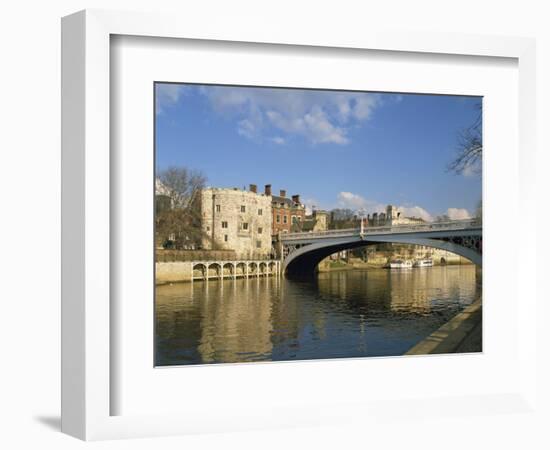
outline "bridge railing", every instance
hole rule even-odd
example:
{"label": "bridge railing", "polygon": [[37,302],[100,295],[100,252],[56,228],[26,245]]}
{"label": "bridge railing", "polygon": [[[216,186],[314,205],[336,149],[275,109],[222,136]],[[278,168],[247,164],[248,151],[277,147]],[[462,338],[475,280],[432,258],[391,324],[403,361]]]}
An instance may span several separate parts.
{"label": "bridge railing", "polygon": [[347,237],[365,235],[389,234],[398,233],[407,233],[452,230],[463,230],[481,227],[481,222],[477,219],[466,219],[464,220],[458,220],[442,222],[432,222],[412,225],[408,224],[388,226],[364,227],[361,232],[361,228],[353,228],[312,232],[307,232],[289,233],[281,235],[281,241],[288,241],[315,238],[340,237]]}

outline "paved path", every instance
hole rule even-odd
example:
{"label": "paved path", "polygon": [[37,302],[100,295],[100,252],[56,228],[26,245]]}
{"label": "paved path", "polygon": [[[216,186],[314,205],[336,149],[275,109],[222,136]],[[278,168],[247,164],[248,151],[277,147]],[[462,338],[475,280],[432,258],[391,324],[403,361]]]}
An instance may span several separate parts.
{"label": "paved path", "polygon": [[409,350],[405,355],[419,355],[432,354],[455,353],[482,352],[482,304],[481,300],[477,300],[429,336]]}

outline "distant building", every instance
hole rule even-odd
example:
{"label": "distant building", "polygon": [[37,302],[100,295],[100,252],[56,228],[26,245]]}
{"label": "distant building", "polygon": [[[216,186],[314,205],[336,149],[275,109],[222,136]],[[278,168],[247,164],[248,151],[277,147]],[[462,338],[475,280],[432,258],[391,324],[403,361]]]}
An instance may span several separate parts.
{"label": "distant building", "polygon": [[272,200],[271,204],[272,214],[272,233],[274,236],[280,233],[288,233],[293,231],[293,225],[297,225],[296,228],[300,229],[306,215],[305,210],[305,206],[301,204],[299,195],[294,195],[290,198],[286,197],[286,190],[280,190],[280,196],[271,195],[271,185],[265,185],[265,195],[270,196]]}
{"label": "distant building", "polygon": [[202,230],[205,236],[203,240],[203,248],[208,249],[217,248],[235,250],[238,259],[257,259],[270,257],[272,250],[272,241],[271,237],[272,223],[271,205],[272,201],[271,195],[258,193],[256,185],[250,185],[249,191],[239,189],[215,188],[209,188],[201,190],[201,222]]}
{"label": "distant building", "polygon": [[424,219],[417,217],[405,217],[398,207],[391,205],[387,205],[385,213],[383,212],[368,214],[366,219],[364,219],[364,226],[390,226],[399,225],[418,224],[425,223]]}
{"label": "distant building", "polygon": [[306,217],[302,224],[300,231],[305,232],[310,232],[325,231],[329,229],[329,216],[328,212],[321,210],[313,210],[312,215]]}

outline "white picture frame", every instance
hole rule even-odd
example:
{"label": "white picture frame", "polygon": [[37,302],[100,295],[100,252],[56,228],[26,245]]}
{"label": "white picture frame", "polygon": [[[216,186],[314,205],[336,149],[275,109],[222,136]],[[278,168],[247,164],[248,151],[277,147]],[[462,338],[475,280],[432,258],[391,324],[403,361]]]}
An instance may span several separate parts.
{"label": "white picture frame", "polygon": [[[319,413],[319,404],[307,404],[300,408],[290,404],[279,404],[275,413],[266,411],[237,415],[231,420],[224,420],[231,411],[222,406],[218,415],[205,413],[133,414],[112,415],[113,392],[121,387],[114,383],[110,369],[117,354],[112,352],[111,336],[115,333],[110,302],[114,282],[111,278],[111,186],[117,175],[111,171],[110,107],[112,100],[110,88],[111,35],[154,37],[263,44],[278,44],[328,48],[335,52],[353,49],[400,52],[422,55],[437,54],[509,58],[517,60],[519,87],[519,177],[517,185],[518,213],[527,216],[535,209],[532,178],[535,158],[535,47],[533,39],[442,34],[437,33],[415,34],[375,31],[342,33],[328,37],[323,33],[273,29],[254,24],[236,29],[229,24],[218,23],[210,29],[188,17],[92,10],[80,12],[64,18],[62,24],[62,126],[62,210],[62,428],[64,432],[85,440],[154,436],[212,431],[254,429],[265,427],[338,421],[352,416],[370,417],[380,413],[389,415],[390,406],[379,399],[334,405],[330,412]],[[512,389],[500,394],[473,394],[457,402],[451,398],[437,398],[443,407],[458,409],[467,416],[469,405],[483,403],[486,413],[497,411],[504,401],[514,411],[521,412],[535,404],[536,392],[536,330],[533,316],[535,296],[534,269],[518,266],[516,283],[526,286],[517,318],[519,362],[518,378]],[[535,261],[535,235],[527,232],[518,251],[518,259]],[[275,370],[273,366],[257,365],[260,374]],[[407,407],[412,412],[421,404],[411,401]],[[307,366],[311,372],[314,366],[308,363],[293,363]],[[407,398],[399,395],[394,401]]]}

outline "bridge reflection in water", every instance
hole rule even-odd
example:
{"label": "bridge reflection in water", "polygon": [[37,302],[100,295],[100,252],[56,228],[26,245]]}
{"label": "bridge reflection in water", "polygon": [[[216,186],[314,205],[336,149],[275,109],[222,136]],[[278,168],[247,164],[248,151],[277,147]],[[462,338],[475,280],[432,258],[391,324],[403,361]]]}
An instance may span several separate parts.
{"label": "bridge reflection in water", "polygon": [[472,264],[402,271],[376,270],[321,273],[314,281],[295,281],[282,278],[266,278],[211,281],[207,283],[185,283],[156,287],[156,365],[174,365],[315,359],[348,357],[400,355],[434,331],[482,294],[476,280],[476,269]]}

